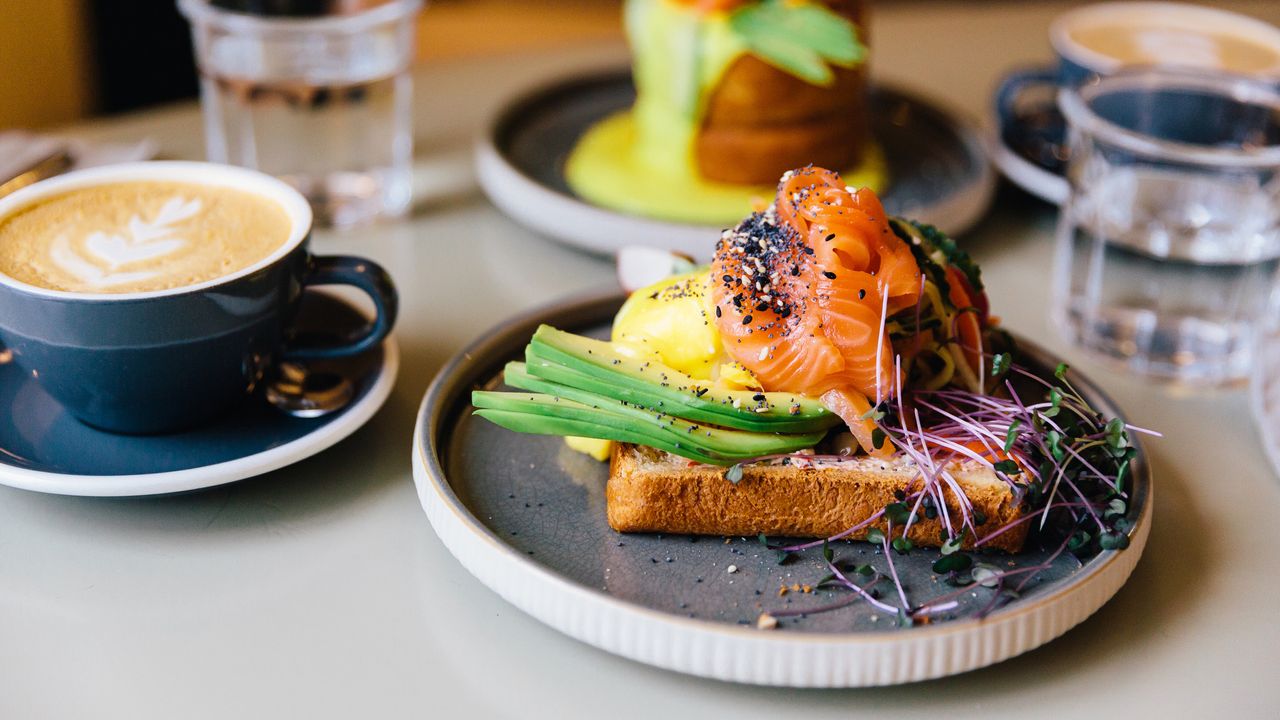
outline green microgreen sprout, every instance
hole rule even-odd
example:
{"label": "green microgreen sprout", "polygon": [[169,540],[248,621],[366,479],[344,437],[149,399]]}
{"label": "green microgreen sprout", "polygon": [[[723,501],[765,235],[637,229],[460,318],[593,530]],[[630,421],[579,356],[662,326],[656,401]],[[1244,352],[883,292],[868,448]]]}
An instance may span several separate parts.
{"label": "green microgreen sprout", "polygon": [[1001,352],[993,356],[991,368],[991,377],[997,377],[1005,373],[1009,368],[1011,364],[1011,356],[1007,353]]}
{"label": "green microgreen sprout", "polygon": [[757,539],[761,546],[767,551],[775,555],[776,564],[783,565],[791,561],[794,555],[784,548],[777,548],[770,545],[766,536],[764,533],[758,533]]}
{"label": "green microgreen sprout", "polygon": [[968,569],[972,566],[973,562],[971,557],[964,553],[953,553],[955,554],[944,555],[934,562],[931,569],[936,573],[943,574],[954,572],[960,572]]}
{"label": "green microgreen sprout", "polygon": [[872,435],[871,437],[874,448],[878,450],[883,448],[886,438],[886,434],[882,428],[878,426],[872,431]]}
{"label": "green microgreen sprout", "polygon": [[886,416],[886,413],[879,404],[869,409],[858,417],[864,420],[869,419],[874,422],[878,422]]}
{"label": "green microgreen sprout", "polygon": [[1059,388],[1053,387],[1049,393],[1050,407],[1039,412],[1043,418],[1052,418],[1057,416],[1061,410],[1061,403],[1063,395]]}
{"label": "green microgreen sprout", "polygon": [[1017,462],[1011,459],[1007,459],[996,462],[992,466],[997,473],[1002,473],[1007,476],[1019,475],[1022,471]]}
{"label": "green microgreen sprout", "polygon": [[908,506],[903,502],[894,502],[885,506],[884,511],[884,516],[892,522],[896,524],[906,524],[909,520],[911,516],[911,512]]}
{"label": "green microgreen sprout", "polygon": [[1020,419],[1015,418],[1010,424],[1009,428],[1006,433],[1005,441],[1002,447],[1006,453],[1010,451],[1017,440],[1018,436],[1018,430],[1022,423]]}
{"label": "green microgreen sprout", "polygon": [[944,541],[940,548],[941,554],[945,556],[953,554],[959,551],[963,544],[964,539],[968,531],[966,527],[957,535],[951,537]]}

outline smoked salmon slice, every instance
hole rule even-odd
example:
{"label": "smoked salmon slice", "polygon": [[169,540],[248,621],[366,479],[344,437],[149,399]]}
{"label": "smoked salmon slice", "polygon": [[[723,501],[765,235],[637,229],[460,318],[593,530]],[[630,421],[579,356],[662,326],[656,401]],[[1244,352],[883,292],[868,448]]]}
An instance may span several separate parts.
{"label": "smoked salmon slice", "polygon": [[753,373],[767,390],[794,392],[818,398],[845,421],[866,452],[883,456],[893,451],[885,440],[875,448],[874,421],[868,419],[873,406],[889,398],[900,383],[893,361],[893,351],[885,327],[887,316],[920,303],[922,274],[909,246],[892,231],[881,203],[871,190],[847,188],[835,172],[810,166],[784,174],[774,203],[723,234],[717,245],[712,270],[716,322],[728,354]]}

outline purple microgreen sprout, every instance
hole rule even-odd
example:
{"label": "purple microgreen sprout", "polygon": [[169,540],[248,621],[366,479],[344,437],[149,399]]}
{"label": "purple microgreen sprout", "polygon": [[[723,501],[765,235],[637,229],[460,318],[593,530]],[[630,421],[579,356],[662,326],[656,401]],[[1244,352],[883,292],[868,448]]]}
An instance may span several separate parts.
{"label": "purple microgreen sprout", "polygon": [[[910,606],[905,590],[897,573],[894,563],[888,540],[885,534],[881,533],[879,538],[883,548],[884,554],[889,571],[889,575],[892,580],[902,602],[902,608],[909,608]],[[887,521],[888,534],[891,535],[893,527],[892,521]]]}
{"label": "purple microgreen sprout", "polygon": [[[817,586],[852,591],[855,597],[821,608],[778,611],[775,616],[795,616],[845,607],[861,598],[906,626],[959,607],[958,596],[974,585],[993,591],[975,617],[982,618],[1021,594],[1029,583],[1066,553],[1079,558],[1127,547],[1134,523],[1124,481],[1136,456],[1130,432],[1160,437],[1158,433],[1098,414],[1070,382],[1065,363],[1054,369],[1053,383],[1014,363],[1008,353],[983,354],[990,359],[991,377],[1006,376],[998,394],[989,395],[953,386],[903,393],[902,355],[894,355],[894,397],[880,399],[862,418],[874,421],[873,444],[881,448],[886,440],[917,469],[894,501],[853,527],[824,539],[774,548],[760,535],[762,545],[786,556],[822,545],[824,562],[830,572]],[[957,588],[913,607],[893,559],[916,548],[908,533],[921,519],[937,520],[944,538],[932,568]],[[996,539],[1034,521],[1033,533],[1062,533],[1057,549],[1045,560],[1034,565],[1002,569],[961,550],[968,539],[976,552]],[[1010,486],[1016,501],[1025,504],[1019,517],[992,528],[964,492],[953,471],[963,463],[984,467]],[[871,579],[862,585],[851,582],[836,563],[833,542],[859,533],[880,548],[888,571],[883,576],[868,565],[857,565],[855,573]],[[1045,388],[1042,401],[1026,403],[1011,380],[1015,375]],[[883,578],[892,581],[899,605],[877,599],[871,588]],[[780,458],[846,461],[847,457],[795,454],[755,459],[760,461]]]}

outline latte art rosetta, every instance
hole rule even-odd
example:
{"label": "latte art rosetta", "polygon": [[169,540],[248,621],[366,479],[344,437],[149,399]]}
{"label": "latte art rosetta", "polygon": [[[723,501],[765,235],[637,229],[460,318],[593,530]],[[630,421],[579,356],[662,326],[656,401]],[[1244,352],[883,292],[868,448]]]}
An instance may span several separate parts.
{"label": "latte art rosetta", "polygon": [[129,271],[120,269],[130,264],[153,263],[183,248],[189,242],[174,234],[179,230],[173,226],[197,215],[203,205],[199,199],[187,201],[179,197],[175,197],[166,203],[152,221],[146,223],[135,214],[129,221],[128,236],[95,230],[85,240],[82,247],[101,264],[86,261],[77,251],[65,234],[57,236],[52,243],[50,255],[55,264],[89,285],[101,287],[140,282],[156,276],[160,271],[155,268]]}
{"label": "latte art rosetta", "polygon": [[0,219],[0,273],[37,287],[74,292],[117,293],[171,289],[213,280],[251,266],[276,251],[290,236],[292,222],[279,204],[272,200],[233,188],[174,182],[143,181],[116,183],[73,190],[24,207]]}

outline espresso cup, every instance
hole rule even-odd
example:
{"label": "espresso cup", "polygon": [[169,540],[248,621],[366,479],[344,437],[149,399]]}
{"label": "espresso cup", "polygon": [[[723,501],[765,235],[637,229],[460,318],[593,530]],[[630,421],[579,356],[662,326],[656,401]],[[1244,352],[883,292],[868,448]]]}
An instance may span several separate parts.
{"label": "espresso cup", "polygon": [[1060,15],[1050,26],[1049,39],[1057,59],[1053,67],[1019,70],[1005,77],[996,94],[996,111],[1003,125],[1013,120],[1020,97],[1035,88],[1049,86],[1053,98],[1058,88],[1075,88],[1095,78],[1111,75],[1124,67],[1157,66],[1232,72],[1280,83],[1280,29],[1257,19],[1215,8],[1175,2],[1115,2],[1084,6]]}
{"label": "espresso cup", "polygon": [[[252,170],[199,162],[144,162],[92,168],[49,179],[0,199],[0,344],[13,363],[36,378],[43,389],[82,422],[107,431],[136,434],[173,431],[203,423],[249,397],[265,373],[276,361],[332,358],[360,354],[380,343],[392,329],[397,313],[397,295],[389,275],[374,262],[357,257],[312,255],[308,250],[313,215],[305,198],[284,182]],[[297,336],[292,327],[303,291],[315,285],[352,285],[370,296],[377,315],[359,335],[325,344]]]}

